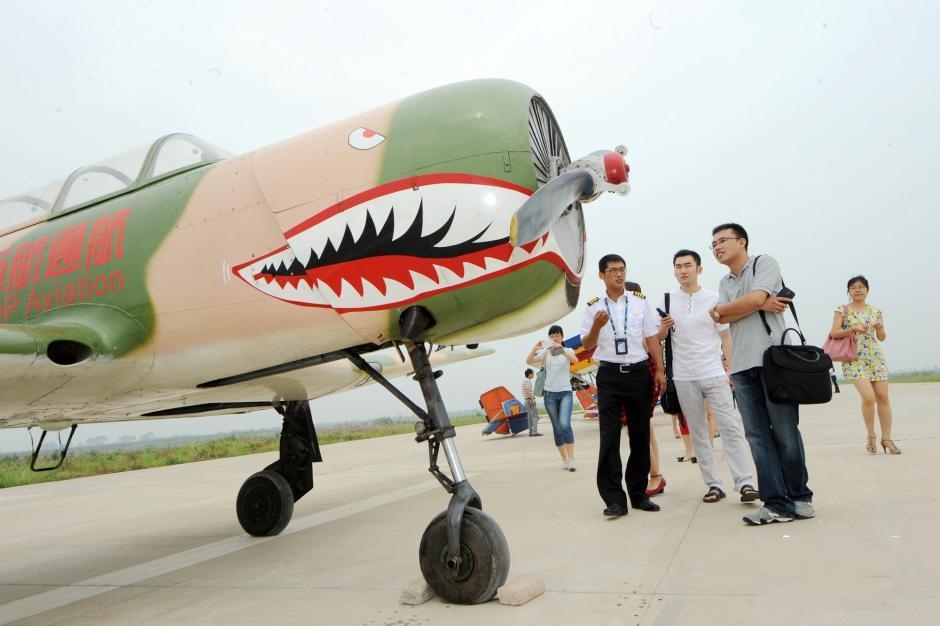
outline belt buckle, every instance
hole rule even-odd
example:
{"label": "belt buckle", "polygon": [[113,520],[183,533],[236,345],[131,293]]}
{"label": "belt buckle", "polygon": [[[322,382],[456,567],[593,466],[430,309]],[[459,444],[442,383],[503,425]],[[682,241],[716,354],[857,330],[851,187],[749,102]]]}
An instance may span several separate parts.
{"label": "belt buckle", "polygon": [[619,364],[618,366],[620,374],[626,374],[631,372],[632,366],[631,364]]}

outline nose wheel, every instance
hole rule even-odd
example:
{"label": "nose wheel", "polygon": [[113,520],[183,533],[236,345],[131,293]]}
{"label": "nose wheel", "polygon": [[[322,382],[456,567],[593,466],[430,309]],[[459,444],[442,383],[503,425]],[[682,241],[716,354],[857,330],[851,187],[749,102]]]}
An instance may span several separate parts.
{"label": "nose wheel", "polygon": [[[426,528],[419,545],[419,560],[422,573],[430,588],[445,602],[461,604],[475,604],[490,601],[507,578],[509,569],[509,553],[506,538],[494,520],[482,512],[482,500],[470,485],[459,458],[454,441],[455,431],[445,408],[436,380],[439,374],[432,371],[426,346],[416,339],[434,323],[428,312],[420,307],[411,307],[404,312],[400,321],[402,334],[427,407],[426,412],[397,389],[359,355],[352,351],[346,351],[345,356],[362,371],[384,387],[417,415],[421,421],[416,424],[416,441],[429,443],[429,470],[451,496],[447,510],[437,515]],[[446,476],[437,463],[441,450],[445,455],[451,475]]]}
{"label": "nose wheel", "polygon": [[490,601],[495,595],[497,589],[505,583],[509,569],[509,551],[506,539],[500,528],[493,519],[477,508],[467,507],[464,511],[461,525],[458,558],[453,558],[448,543],[447,511],[441,512],[430,523],[423,534],[419,548],[419,560],[422,573],[429,586],[441,598],[447,602],[462,604],[476,604]]}

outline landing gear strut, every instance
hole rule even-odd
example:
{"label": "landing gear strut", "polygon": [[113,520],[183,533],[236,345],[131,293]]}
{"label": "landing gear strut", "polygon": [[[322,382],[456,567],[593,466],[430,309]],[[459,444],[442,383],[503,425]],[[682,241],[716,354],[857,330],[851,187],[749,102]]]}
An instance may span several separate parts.
{"label": "landing gear strut", "polygon": [[[453,440],[455,433],[440,394],[436,379],[439,374],[432,370],[425,345],[413,339],[432,323],[430,316],[424,309],[413,307],[405,312],[401,322],[403,335],[411,339],[406,346],[427,406],[427,411],[422,410],[356,353],[349,351],[345,355],[359,368],[388,390],[413,411],[421,420],[416,426],[417,442],[427,441],[429,446],[429,470],[451,496],[447,510],[436,516],[427,527],[420,542],[419,559],[422,573],[432,590],[447,603],[474,604],[490,601],[507,578],[509,569],[509,554],[507,540],[496,522],[482,511],[481,499],[467,480]],[[442,447],[453,479],[444,474],[438,464],[438,457]]]}
{"label": "landing gear strut", "polygon": [[249,477],[240,489],[236,502],[238,520],[245,531],[254,536],[270,536],[279,534],[288,524],[292,516],[294,503],[313,488],[312,463],[322,461],[316,433],[307,400],[277,402],[273,407],[284,417],[280,441],[280,458],[263,470]]}

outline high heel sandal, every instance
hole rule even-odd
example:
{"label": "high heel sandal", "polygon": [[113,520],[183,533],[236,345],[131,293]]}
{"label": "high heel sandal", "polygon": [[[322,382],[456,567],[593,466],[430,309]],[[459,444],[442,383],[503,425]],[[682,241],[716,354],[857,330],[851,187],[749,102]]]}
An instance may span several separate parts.
{"label": "high heel sandal", "polygon": [[892,440],[888,439],[881,439],[881,445],[886,454],[898,455],[901,454],[901,450],[896,446]]}
{"label": "high heel sandal", "polygon": [[873,455],[877,454],[876,441],[876,436],[867,436],[867,442],[865,448],[868,453]]}
{"label": "high heel sandal", "polygon": [[650,496],[658,495],[664,492],[666,484],[665,478],[661,475],[651,475],[650,478],[654,478],[658,477],[661,479],[659,486],[653,489],[645,489],[645,495]]}

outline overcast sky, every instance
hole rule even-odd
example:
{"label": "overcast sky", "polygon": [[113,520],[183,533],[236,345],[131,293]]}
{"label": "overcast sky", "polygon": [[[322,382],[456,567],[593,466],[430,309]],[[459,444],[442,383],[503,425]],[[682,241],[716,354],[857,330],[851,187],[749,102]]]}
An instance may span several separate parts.
{"label": "overcast sky", "polygon": [[[473,2],[75,1],[4,0],[0,5],[3,101],[0,197],[22,192],[172,131],[190,132],[240,154],[431,87],[478,77],[502,77],[526,83],[542,93],[558,118],[573,158],[622,143],[628,146],[633,192],[626,198],[611,196],[585,206],[589,262],[581,302],[600,289],[595,262],[606,252],[618,252],[627,259],[628,273],[652,298],[673,287],[671,253],[687,246],[704,255],[703,286],[714,290],[723,271],[707,251],[713,225],[736,220],[750,230],[750,252],[775,255],[792,289],[808,340],[821,345],[836,306],[846,301],[845,280],[862,272],[871,282],[870,302],[885,310],[888,364],[894,371],[937,366],[936,294],[930,285],[936,264],[940,149],[940,5],[929,1],[775,2],[478,1]],[[495,343],[496,355],[451,367],[440,381],[447,404],[455,410],[475,407],[480,393],[501,383],[517,393],[526,352],[543,333]],[[366,418],[407,413],[385,390],[370,388],[312,402],[316,419]],[[97,434],[217,430],[276,425],[276,417],[267,415],[79,428],[78,440]],[[29,446],[23,430],[0,433],[0,450]],[[577,332],[581,307],[560,322],[568,335]],[[405,391],[420,398],[416,385],[406,380]]]}

